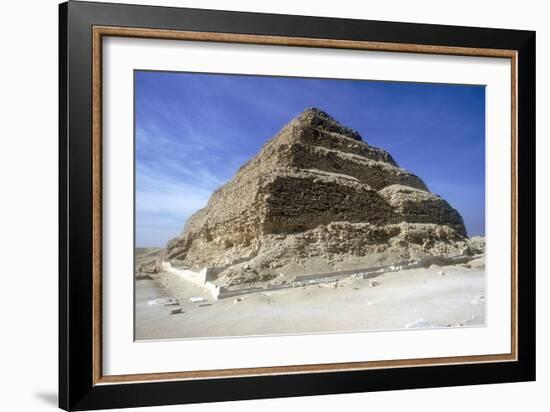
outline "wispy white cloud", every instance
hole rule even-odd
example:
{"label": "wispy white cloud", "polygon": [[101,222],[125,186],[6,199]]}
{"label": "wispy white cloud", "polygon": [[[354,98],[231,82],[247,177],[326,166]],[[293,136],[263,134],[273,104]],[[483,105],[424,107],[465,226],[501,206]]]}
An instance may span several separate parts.
{"label": "wispy white cloud", "polygon": [[212,191],[199,185],[191,185],[177,181],[169,174],[159,173],[144,165],[138,165],[136,172],[136,199],[137,241],[139,245],[150,246],[163,246],[167,240],[177,235],[181,230],[186,220],[195,212],[206,205]]}
{"label": "wispy white cloud", "polygon": [[[357,129],[369,143],[389,150],[400,165],[418,174],[434,191],[443,195],[460,209],[465,210],[466,220],[474,220],[483,214],[483,158],[484,94],[466,88],[454,87],[366,82],[313,80],[238,76],[142,72],[136,82],[136,200],[138,245],[162,245],[170,238],[180,233],[187,218],[206,204],[212,192],[231,178],[240,166],[258,151],[260,147],[294,116],[307,107],[318,106],[333,115],[341,122]],[[483,230],[482,216],[477,225]]]}

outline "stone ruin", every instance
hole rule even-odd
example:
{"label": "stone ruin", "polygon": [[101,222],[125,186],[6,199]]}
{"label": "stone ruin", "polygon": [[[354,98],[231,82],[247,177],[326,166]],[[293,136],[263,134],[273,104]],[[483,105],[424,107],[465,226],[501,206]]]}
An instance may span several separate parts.
{"label": "stone ruin", "polygon": [[340,124],[326,113],[311,107],[296,117],[262,147],[259,153],[243,165],[232,179],[213,193],[206,207],[198,211],[188,219],[181,235],[167,244],[164,258],[171,266],[208,274],[204,280],[227,289],[292,283],[298,276],[344,272],[414,261],[428,257],[465,256],[483,252],[481,243],[469,243],[462,217],[447,201],[430,191],[422,179],[399,166],[387,151],[370,145],[362,139],[358,132]]}

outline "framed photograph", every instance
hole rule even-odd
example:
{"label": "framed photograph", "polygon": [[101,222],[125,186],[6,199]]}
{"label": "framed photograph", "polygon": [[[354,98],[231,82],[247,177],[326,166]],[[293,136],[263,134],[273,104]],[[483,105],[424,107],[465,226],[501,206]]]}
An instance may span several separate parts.
{"label": "framed photograph", "polygon": [[535,380],[535,32],[525,31],[81,2],[60,4],[60,245],[59,250],[60,408],[78,410],[524,381]]}

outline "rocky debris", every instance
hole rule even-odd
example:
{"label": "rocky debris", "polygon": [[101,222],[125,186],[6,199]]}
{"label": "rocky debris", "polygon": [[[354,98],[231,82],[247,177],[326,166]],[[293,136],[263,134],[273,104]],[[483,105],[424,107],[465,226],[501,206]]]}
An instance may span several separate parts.
{"label": "rocky debris", "polygon": [[180,237],[168,242],[164,258],[192,269],[215,268],[217,273],[216,285],[227,287],[256,287],[291,284],[297,275],[328,272],[393,264],[429,257],[441,256],[474,255],[484,246],[484,241],[467,239],[462,216],[442,198],[432,193],[419,177],[399,167],[388,152],[364,142],[358,132],[340,124],[323,111],[311,107],[296,117],[273,138],[265,144],[259,153],[240,168],[233,179],[215,191],[206,206],[189,218]]}
{"label": "rocky debris", "polygon": [[169,306],[178,305],[179,303],[177,299],[175,298],[160,298],[156,299],[148,300],[147,303],[148,306],[156,306],[154,305]]}
{"label": "rocky debris", "polygon": [[368,284],[369,284],[370,287],[375,287],[380,285],[380,282],[375,280],[369,280]]}
{"label": "rocky debris", "polygon": [[485,302],[485,297],[482,295],[474,297],[474,298],[471,302],[472,305],[483,305]]}
{"label": "rocky debris", "polygon": [[160,260],[153,260],[138,265],[136,275],[136,279],[140,280],[141,279],[149,279],[151,278],[150,274],[156,274],[160,272]]}
{"label": "rocky debris", "polygon": [[468,239],[468,246],[473,254],[484,254],[485,252],[485,237],[477,236],[475,236]]}

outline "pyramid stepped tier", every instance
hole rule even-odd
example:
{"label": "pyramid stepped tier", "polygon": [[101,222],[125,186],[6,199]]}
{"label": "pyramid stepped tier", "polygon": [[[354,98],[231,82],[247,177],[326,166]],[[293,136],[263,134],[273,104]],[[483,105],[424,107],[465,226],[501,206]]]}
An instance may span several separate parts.
{"label": "pyramid stepped tier", "polygon": [[[383,248],[392,244],[392,236],[400,236],[401,230],[384,228],[394,228],[401,224],[416,224],[423,234],[422,244],[429,248],[436,244],[442,250],[441,244],[451,243],[466,236],[466,231],[460,214],[443,199],[429,191],[425,183],[416,175],[399,167],[390,154],[363,141],[359,133],[338,123],[323,111],[313,108],[305,111],[289,123],[252,158],[240,168],[232,180],[214,192],[205,208],[200,210],[188,219],[181,236],[169,242],[166,249],[166,259],[177,260],[191,268],[222,267],[234,277],[239,278],[236,268],[245,261],[262,261],[262,267],[254,271],[261,278],[275,262],[268,262],[273,250],[282,251],[274,259],[291,262],[297,257],[290,246],[282,247],[293,239],[310,239],[317,247],[299,247],[305,254],[315,261],[315,254],[326,249],[321,245],[335,241],[308,235],[335,222],[347,222],[350,226],[338,226],[338,236],[345,245],[378,243]],[[437,235],[446,234],[435,243],[423,238]],[[358,231],[354,225],[367,225],[372,229]],[[356,239],[355,235],[365,237],[374,236],[374,239]],[[342,261],[344,256],[323,259]],[[443,231],[434,229],[431,225],[446,227]],[[400,245],[399,253],[406,254],[407,249]],[[365,254],[372,254],[372,248],[363,249]],[[381,237],[375,237],[376,233],[386,233]]]}
{"label": "pyramid stepped tier", "polygon": [[302,232],[333,221],[365,222],[375,224],[385,224],[390,221],[394,222],[393,210],[379,193],[368,185],[348,176],[314,170],[305,171],[301,170],[296,172],[270,174],[264,184],[262,191],[265,203],[262,230],[263,234],[276,233],[291,233]]}
{"label": "pyramid stepped tier", "polygon": [[352,177],[313,170],[290,172],[280,170],[264,174],[258,180],[248,180],[237,186],[226,186],[214,194],[207,207],[191,217],[186,225],[183,236],[171,248],[170,258],[180,257],[184,251],[195,243],[188,239],[203,239],[209,244],[196,249],[197,256],[193,259],[203,261],[204,247],[216,248],[223,252],[228,248],[233,246],[248,247],[264,235],[276,233],[293,233],[302,232],[333,221],[366,222],[376,224],[385,224],[389,222],[397,222],[398,217],[391,218],[393,210],[376,190]]}
{"label": "pyramid stepped tier", "polygon": [[304,169],[315,169],[349,176],[353,177],[377,190],[393,184],[401,184],[424,190],[428,190],[423,181],[415,175],[388,162],[373,160],[363,155],[358,155],[319,146],[297,143],[280,148],[278,155],[281,162],[289,167]]}
{"label": "pyramid stepped tier", "polygon": [[458,212],[454,209],[442,198],[432,193],[401,185],[392,185],[383,189],[379,192],[386,200],[388,204],[394,208],[394,212],[399,216],[398,220],[413,223],[434,223],[451,227],[461,235],[466,237],[466,232],[462,218]]}

